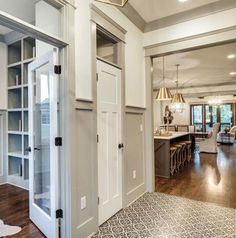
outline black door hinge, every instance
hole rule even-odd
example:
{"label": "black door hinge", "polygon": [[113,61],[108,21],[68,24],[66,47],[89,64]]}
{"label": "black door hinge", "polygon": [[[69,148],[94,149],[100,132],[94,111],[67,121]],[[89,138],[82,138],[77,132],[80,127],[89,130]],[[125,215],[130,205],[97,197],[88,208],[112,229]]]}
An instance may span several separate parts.
{"label": "black door hinge", "polygon": [[98,206],[100,202],[99,196],[98,199]]}
{"label": "black door hinge", "polygon": [[55,140],[55,146],[62,146],[62,137],[56,137]]}
{"label": "black door hinge", "polygon": [[96,79],[98,82],[98,73],[96,73]]}
{"label": "black door hinge", "polygon": [[54,68],[54,72],[55,74],[59,74],[60,76],[61,72],[61,65],[55,65]]}
{"label": "black door hinge", "polygon": [[99,135],[97,135],[97,144],[99,141]]}
{"label": "black door hinge", "polygon": [[63,218],[63,210],[62,209],[58,209],[57,211],[56,209],[56,218],[59,219],[59,218]]}

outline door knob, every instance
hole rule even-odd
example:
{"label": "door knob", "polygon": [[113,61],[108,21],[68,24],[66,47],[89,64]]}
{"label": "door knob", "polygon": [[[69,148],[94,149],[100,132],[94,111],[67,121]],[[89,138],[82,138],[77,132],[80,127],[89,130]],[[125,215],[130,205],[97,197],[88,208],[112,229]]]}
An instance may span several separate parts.
{"label": "door knob", "polygon": [[120,149],[124,148],[124,144],[123,143],[119,143],[121,144],[118,144],[118,148]]}
{"label": "door knob", "polygon": [[36,151],[40,151],[40,149],[35,147],[34,150]]}

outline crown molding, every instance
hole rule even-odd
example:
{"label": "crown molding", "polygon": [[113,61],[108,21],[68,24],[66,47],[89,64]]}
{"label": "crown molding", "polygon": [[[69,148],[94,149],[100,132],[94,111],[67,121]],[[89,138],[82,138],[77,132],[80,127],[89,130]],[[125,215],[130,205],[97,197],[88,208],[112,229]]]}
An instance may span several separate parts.
{"label": "crown molding", "polygon": [[180,23],[188,21],[206,16],[219,12],[232,9],[232,8],[236,8],[236,1],[234,0],[219,0],[221,1],[214,2],[197,8],[186,11],[176,14],[159,19],[150,22],[146,22],[136,10],[128,3],[122,8],[118,8],[126,17],[144,33],[156,30],[163,28]]}
{"label": "crown molding", "polygon": [[119,8],[119,9],[133,24],[143,32],[144,32],[145,28],[147,23],[145,21],[135,9],[128,3],[122,8]]}

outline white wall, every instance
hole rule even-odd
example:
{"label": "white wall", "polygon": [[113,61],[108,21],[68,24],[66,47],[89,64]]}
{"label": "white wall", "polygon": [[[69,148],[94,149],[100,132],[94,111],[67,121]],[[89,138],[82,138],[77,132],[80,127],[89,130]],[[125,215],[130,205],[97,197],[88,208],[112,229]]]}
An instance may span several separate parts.
{"label": "white wall", "polygon": [[[46,32],[58,37],[60,36],[61,32],[60,30],[61,26],[60,21],[61,23],[61,14],[59,10],[47,3],[42,0],[35,4],[35,25]],[[46,53],[54,48],[53,46],[38,40],[36,40],[36,56],[38,57]]]}
{"label": "white wall", "polygon": [[203,17],[174,25],[168,27],[145,33],[144,36],[144,46],[148,46],[170,41],[180,39],[185,37],[189,37],[222,29],[234,26],[236,25],[236,8],[229,10],[220,12]]}
{"label": "white wall", "polygon": [[0,42],[0,77],[0,96],[1,94],[0,103],[0,109],[6,110],[7,108],[7,51],[6,44]]}
{"label": "white wall", "polygon": [[[125,87],[126,105],[141,107],[145,107],[145,92],[144,61],[143,38],[143,33],[132,23],[116,8],[105,4],[94,2],[94,4],[107,15],[111,17],[116,22],[127,31],[126,37],[125,54],[125,70],[126,82]],[[91,66],[91,41],[90,18],[90,9],[88,0],[78,0],[75,2],[77,7],[76,14],[76,43],[77,47],[76,54],[76,66],[77,70],[76,75],[76,98],[91,100],[92,99]]]}

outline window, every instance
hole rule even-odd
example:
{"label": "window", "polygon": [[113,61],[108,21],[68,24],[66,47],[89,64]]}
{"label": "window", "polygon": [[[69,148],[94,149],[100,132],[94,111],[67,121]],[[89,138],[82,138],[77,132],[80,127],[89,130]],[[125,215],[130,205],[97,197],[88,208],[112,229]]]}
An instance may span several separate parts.
{"label": "window", "polygon": [[104,33],[98,30],[97,33],[97,55],[98,57],[103,59],[114,64],[118,64],[117,53],[117,42],[110,38]]}
{"label": "window", "polygon": [[221,106],[215,106],[206,104],[204,105],[191,105],[191,119],[192,125],[194,125],[196,129],[196,131],[204,131],[208,132],[212,130],[213,124],[219,122],[221,125],[221,131],[225,129],[226,127],[231,128],[233,124],[233,105],[230,103],[226,104],[222,104]]}
{"label": "window", "polygon": [[198,131],[202,131],[203,129],[203,106],[201,105],[193,105],[191,106],[192,110],[191,109],[192,113],[192,118],[191,116],[192,121],[192,125],[196,126],[195,127],[195,130]]}
{"label": "window", "polygon": [[233,118],[232,105],[233,104],[225,104],[220,107],[220,116],[221,130],[222,130],[227,127],[230,128],[232,127]]}

